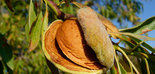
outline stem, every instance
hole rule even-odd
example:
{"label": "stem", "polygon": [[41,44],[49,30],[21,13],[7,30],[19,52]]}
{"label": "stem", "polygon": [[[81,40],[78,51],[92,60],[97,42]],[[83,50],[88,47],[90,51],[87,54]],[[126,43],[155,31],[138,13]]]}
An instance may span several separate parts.
{"label": "stem", "polygon": [[80,3],[76,2],[71,2],[78,7],[79,8],[81,8],[85,6]]}
{"label": "stem", "polygon": [[129,63],[131,71],[132,74],[133,74],[133,69],[131,64]]}
{"label": "stem", "polygon": [[121,74],[120,65],[119,67],[119,62],[116,56],[116,52],[115,51],[115,56],[114,57],[116,61],[119,74]]}
{"label": "stem", "polygon": [[48,0],[44,0],[46,3],[47,1],[47,3],[53,10],[56,14],[57,16],[61,16],[61,12],[62,13],[57,6],[56,3],[52,2],[54,1]]}
{"label": "stem", "polygon": [[130,65],[131,63],[131,65],[135,71],[137,73],[135,74],[140,74],[136,68],[127,55],[122,49],[117,46],[114,46],[117,50],[121,52],[126,58],[128,61]]}
{"label": "stem", "polygon": [[142,41],[136,45],[132,50],[133,51],[145,41]]}
{"label": "stem", "polygon": [[147,54],[140,52],[138,53],[141,54],[143,57],[148,58],[149,58]]}
{"label": "stem", "polygon": [[148,62],[146,58],[144,58],[146,64],[147,74],[151,74],[150,73]]}

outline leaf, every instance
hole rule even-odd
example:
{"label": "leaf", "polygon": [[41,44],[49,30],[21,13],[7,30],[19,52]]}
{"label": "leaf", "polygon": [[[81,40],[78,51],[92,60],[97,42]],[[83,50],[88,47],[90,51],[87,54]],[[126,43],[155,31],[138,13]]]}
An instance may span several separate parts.
{"label": "leaf", "polygon": [[79,8],[85,7],[84,6],[84,5],[80,3],[73,1],[72,3]]}
{"label": "leaf", "polygon": [[[151,40],[155,40],[155,38],[153,38],[149,37],[136,34],[130,33],[129,33],[120,32],[116,34],[121,34],[126,35],[130,37],[130,39],[134,40],[134,41],[138,43],[136,45],[141,42],[143,42],[140,44],[154,53],[155,51],[155,49],[151,47],[151,46],[146,43],[141,41],[140,39],[143,39],[145,41]],[[127,44],[131,47],[135,47],[133,44],[126,40],[125,40]],[[145,49],[140,46],[140,48],[141,48],[145,51],[146,51],[148,50],[144,50]],[[121,37],[122,39],[122,36],[116,35],[120,37],[117,38]],[[146,52],[146,53],[147,53],[148,52]]]}
{"label": "leaf", "polygon": [[43,35],[46,30],[48,26],[48,12],[47,3],[45,1],[46,5],[46,9],[43,20],[42,31],[42,38],[43,36]]}
{"label": "leaf", "polygon": [[[128,55],[129,59],[133,62],[134,66],[136,67],[140,74],[142,73],[141,68],[141,66],[139,60],[141,56],[144,56],[144,54],[144,53],[139,52],[141,53],[138,54],[143,54],[143,55],[137,56],[133,56],[136,54],[130,55]],[[145,56],[146,56],[148,55],[145,54]],[[136,53],[135,51],[134,53]],[[132,70],[131,72],[133,72]],[[131,65],[130,66],[131,68]]]}
{"label": "leaf", "polygon": [[[149,52],[146,50],[144,50],[146,49],[141,46],[136,44],[140,43],[134,40],[133,42],[133,38],[135,39],[135,38],[130,36],[128,37],[126,37],[126,36],[114,33],[110,33],[108,34],[112,34],[118,38],[122,40],[120,41],[122,41],[129,46],[130,51],[134,51],[132,50],[133,48],[141,52],[145,52],[147,53]],[[148,47],[150,48],[149,45]],[[135,41],[135,42],[134,43],[134,41]],[[143,43],[142,42],[142,44],[143,44]]]}
{"label": "leaf", "polygon": [[53,1],[49,0],[44,0],[46,3],[47,1],[47,3],[52,10],[56,13],[56,15],[60,16],[61,14],[61,12],[57,6]]}
{"label": "leaf", "polygon": [[[148,45],[147,43],[141,41],[143,41],[137,38],[136,36],[133,37],[133,36],[128,35],[128,37],[125,36],[118,33],[108,33],[113,35],[122,40],[124,42],[129,46],[130,49],[132,49],[135,48],[140,43],[140,45],[138,46],[138,48],[135,49],[138,50],[140,49],[140,53],[142,51],[143,52],[149,53],[145,48],[149,49],[150,51],[155,52],[154,48],[151,47],[150,45]],[[144,39],[146,36],[141,37]],[[142,45],[141,47],[140,45]],[[144,46],[143,48],[142,46]],[[144,47],[146,47],[144,48]],[[122,32],[121,32],[122,33]],[[136,37],[136,38],[135,37]]]}
{"label": "leaf", "polygon": [[64,14],[70,14],[75,15],[77,14],[73,11],[76,11],[77,7],[75,7],[75,5],[70,4],[69,6],[65,4],[64,3],[61,7],[63,8],[61,8],[62,12],[66,13]]}
{"label": "leaf", "polygon": [[32,26],[32,25],[36,19],[36,14],[34,10],[34,6],[32,0],[30,2],[28,14],[28,22],[25,27],[26,36],[29,41],[29,33]]}
{"label": "leaf", "polygon": [[121,33],[122,34],[134,37],[138,39],[142,39],[146,41],[155,41],[155,38],[144,36],[132,33],[123,33],[125,32]]}
{"label": "leaf", "polygon": [[119,56],[123,58],[118,59],[120,60],[119,61],[120,63],[127,73],[131,73],[132,74],[133,72],[133,68],[132,67],[127,61],[124,56]]}
{"label": "leaf", "polygon": [[[142,39],[146,41],[155,41],[155,38],[144,36],[132,33],[122,32],[117,32],[117,34],[125,35],[133,37],[138,39]],[[113,34],[111,35],[115,34],[111,32],[110,34]]]}
{"label": "leaf", "polygon": [[138,34],[144,34],[146,32],[151,31],[155,29],[155,16],[152,17],[148,19],[142,23],[134,27],[125,29],[122,29],[119,31],[124,32],[128,32]]}
{"label": "leaf", "polygon": [[155,53],[155,49],[153,48],[148,44],[144,42],[143,41],[142,46],[143,46],[154,53]]}
{"label": "leaf", "polygon": [[121,64],[119,62],[121,73],[122,74],[127,74],[126,70],[125,70]]}
{"label": "leaf", "polygon": [[116,46],[114,46],[115,48],[116,49],[122,53],[129,63],[133,68],[137,74],[139,74],[139,72],[135,66],[132,62],[127,55],[120,47]]}
{"label": "leaf", "polygon": [[0,35],[0,56],[2,59],[2,61],[6,62],[6,63],[10,61],[12,57],[13,53],[12,55],[12,50],[10,49],[12,49],[10,45],[8,44],[6,39],[5,38],[1,33]]}
{"label": "leaf", "polygon": [[9,63],[14,63],[12,62],[12,58],[13,54],[11,49],[13,48],[8,44],[6,39],[5,39],[4,35],[0,34],[0,59],[1,57],[0,62],[2,59],[2,61],[6,66],[6,62],[7,64],[8,62],[7,67],[8,65],[9,69],[13,70],[13,65],[12,67],[13,64],[12,65],[10,64]]}
{"label": "leaf", "polygon": [[[131,39],[125,36],[116,34],[114,32],[115,35],[113,36],[115,36],[123,41],[131,48],[135,47],[135,45],[136,44],[132,43]],[[109,32],[109,34],[110,34],[110,33]]]}
{"label": "leaf", "polygon": [[146,66],[147,74],[150,74],[150,71],[148,62],[146,58],[144,58],[144,60],[146,64]]}
{"label": "leaf", "polygon": [[[5,34],[8,30],[9,32],[10,26],[11,25],[7,25],[3,19],[4,18],[0,19],[1,20],[0,23],[1,21],[0,26],[0,33],[3,34]],[[1,15],[0,17],[2,17]]]}
{"label": "leaf", "polygon": [[7,66],[12,70],[14,69],[14,58],[13,56],[9,62],[7,62]]}
{"label": "leaf", "polygon": [[9,68],[5,62],[1,61],[0,61],[2,66],[4,67],[0,70],[2,70],[2,74],[13,74],[13,71]]}
{"label": "leaf", "polygon": [[41,11],[40,13],[37,20],[36,24],[34,26],[30,35],[30,42],[29,51],[31,51],[36,48],[39,42],[41,33],[42,25],[42,16],[43,18],[42,13]]}
{"label": "leaf", "polygon": [[[142,47],[143,46],[154,53],[155,53],[155,49],[150,46],[150,45],[145,42],[141,43]],[[130,37],[131,39],[138,43],[142,42],[142,40],[132,37]]]}
{"label": "leaf", "polygon": [[118,73],[121,74],[121,71],[118,59],[117,60],[116,52],[114,57],[117,65]]}
{"label": "leaf", "polygon": [[111,69],[110,70],[111,74],[117,74],[117,70],[114,65],[113,65]]}

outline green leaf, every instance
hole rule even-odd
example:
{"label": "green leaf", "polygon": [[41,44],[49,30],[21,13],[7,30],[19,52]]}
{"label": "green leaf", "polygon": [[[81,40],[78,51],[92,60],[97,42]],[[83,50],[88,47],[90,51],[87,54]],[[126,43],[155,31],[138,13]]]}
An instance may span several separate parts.
{"label": "green leaf", "polygon": [[[0,33],[4,34],[10,29],[10,25],[7,25],[4,21],[0,21],[1,22],[0,25]],[[1,16],[0,15],[0,17],[1,17]]]}
{"label": "green leaf", "polygon": [[42,21],[43,15],[42,17],[42,13],[41,11],[39,15],[36,23],[32,29],[31,33],[30,34],[30,42],[29,51],[31,51],[36,48],[39,42],[41,34],[42,25]]}
{"label": "green leaf", "polygon": [[[152,52],[155,53],[155,49],[145,42],[144,42],[140,44]],[[132,37],[130,37],[131,39],[138,43],[142,42],[142,40]]]}
{"label": "green leaf", "polygon": [[[118,34],[130,36],[138,39],[142,39],[146,41],[155,41],[155,38],[144,36],[132,33],[124,32],[118,32],[120,33],[116,33]],[[111,33],[109,34],[113,34],[115,33]]]}
{"label": "green leaf", "polygon": [[137,74],[139,74],[139,72],[133,63],[129,58],[125,52],[119,47],[115,45],[114,48],[115,46],[115,50],[116,49],[122,53],[129,63],[133,68]]}
{"label": "green leaf", "polygon": [[75,10],[76,12],[77,7],[74,5],[70,4],[69,6],[65,4],[64,3],[61,7],[61,9],[65,14],[69,14],[76,15]]}
{"label": "green leaf", "polygon": [[131,48],[135,47],[135,43],[134,45],[129,38],[125,36],[121,35],[116,35],[116,37],[117,37],[127,44],[127,45]]}
{"label": "green leaf", "polygon": [[2,59],[2,61],[6,62],[6,63],[10,61],[12,57],[13,53],[12,55],[12,49],[11,51],[12,47],[7,43],[7,41],[3,35],[1,33],[0,36],[0,56]]}
{"label": "green leaf", "polygon": [[142,46],[143,46],[148,49],[154,53],[155,53],[155,49],[148,44],[144,42],[143,41]]}
{"label": "green leaf", "polygon": [[36,19],[36,14],[34,8],[34,6],[32,0],[30,2],[28,14],[28,22],[25,27],[26,36],[29,41],[29,33],[32,26],[32,25]]}
{"label": "green leaf", "polygon": [[134,27],[125,29],[122,29],[119,31],[124,32],[128,32],[138,34],[143,34],[144,33],[155,29],[155,16],[152,17],[148,19],[142,23]]}
{"label": "green leaf", "polygon": [[[123,42],[129,46],[130,51],[134,50],[133,49],[133,48],[141,52],[145,52],[147,53],[149,52],[146,50],[144,50],[146,49],[141,46],[139,45],[138,47],[138,44],[142,41],[140,39],[137,40],[140,40],[140,41],[134,40],[137,38],[135,38],[131,36],[127,36],[129,37],[119,34],[118,35],[114,35],[118,38]],[[143,47],[149,48],[149,49],[154,50],[151,46],[144,45],[146,46]],[[145,44],[145,42],[144,42],[141,44]],[[115,34],[115,33],[114,32],[114,34]],[[112,33],[112,35],[113,35],[113,34]],[[135,42],[134,43],[134,41],[135,41]]]}
{"label": "green leaf", "polygon": [[43,35],[46,30],[48,26],[48,13],[47,2],[46,5],[46,9],[43,20],[42,31],[42,37]]}
{"label": "green leaf", "polygon": [[121,64],[119,62],[121,73],[122,74],[127,74],[126,70],[125,70]]}
{"label": "green leaf", "polygon": [[118,59],[116,55],[116,52],[114,57],[117,65],[118,73],[121,74],[121,71]]}
{"label": "green leaf", "polygon": [[148,62],[146,58],[144,58],[144,60],[146,64],[146,66],[147,74],[150,74],[150,71]]}
{"label": "green leaf", "polygon": [[[149,53],[145,48],[149,49],[150,51],[155,52],[155,49],[151,47],[151,46],[146,43],[144,41],[142,42],[143,41],[137,38],[141,38],[146,40],[150,40],[155,38],[147,37],[146,36],[143,36],[141,37],[141,35],[136,36],[135,34],[132,33],[127,33],[125,35],[127,35],[128,37],[125,36],[124,35],[121,35],[121,33],[123,34],[123,32],[121,32],[120,34],[118,33],[117,34],[119,34],[119,35],[115,35],[117,38],[121,39],[124,42],[130,47],[130,49],[135,48],[137,46],[137,44],[139,44],[140,43],[140,45],[138,46],[138,48],[136,48],[136,51],[137,49],[143,52]],[[117,33],[111,33],[112,35]],[[141,47],[140,45],[142,45]],[[144,46],[143,48],[142,46]],[[130,34],[132,34],[130,35]],[[134,40],[132,41],[132,40]],[[133,41],[135,41],[133,42]],[[144,47],[146,47],[144,48]],[[143,50],[142,50],[143,49]]]}
{"label": "green leaf", "polygon": [[60,16],[61,15],[61,11],[60,11],[55,3],[51,0],[44,0],[46,3],[47,1],[47,3],[52,10],[54,11],[57,16]]}
{"label": "green leaf", "polygon": [[[5,39],[4,35],[0,34],[0,62],[1,60],[4,64],[3,67],[4,68],[4,66],[9,67],[7,69],[11,70],[9,71],[13,70],[13,61],[12,57],[13,55],[12,51],[12,47],[8,44],[6,39]],[[11,65],[11,63],[12,63],[12,64]],[[4,69],[4,70],[5,70],[6,69]]]}
{"label": "green leaf", "polygon": [[115,66],[113,65],[111,69],[110,70],[111,74],[117,74],[117,70]]}
{"label": "green leaf", "polygon": [[7,62],[7,66],[12,70],[14,69],[14,58],[13,56],[9,62]]}

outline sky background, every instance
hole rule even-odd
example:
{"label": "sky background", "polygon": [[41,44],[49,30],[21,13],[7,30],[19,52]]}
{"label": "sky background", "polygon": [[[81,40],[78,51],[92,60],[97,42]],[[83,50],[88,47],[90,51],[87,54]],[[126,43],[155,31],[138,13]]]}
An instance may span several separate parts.
{"label": "sky background", "polygon": [[[141,19],[140,21],[142,22],[149,18],[153,16],[155,16],[155,0],[150,0],[146,1],[142,0],[143,5],[143,9],[142,13],[138,15]],[[154,37],[155,39],[155,30],[148,32],[148,36],[150,37]],[[153,47],[155,47],[155,41],[146,41],[147,43]],[[118,27],[119,27],[118,24],[120,24],[116,22],[116,20],[111,21]],[[125,23],[129,25],[128,26],[129,28],[134,26],[131,24],[133,23]],[[116,39],[116,41],[117,41],[117,40]]]}

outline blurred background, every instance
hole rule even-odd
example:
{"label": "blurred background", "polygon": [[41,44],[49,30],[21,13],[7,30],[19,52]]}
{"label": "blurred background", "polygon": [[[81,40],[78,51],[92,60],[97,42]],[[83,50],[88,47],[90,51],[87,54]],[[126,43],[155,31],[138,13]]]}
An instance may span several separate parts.
{"label": "blurred background", "polygon": [[[42,51],[41,45],[40,41],[38,45],[33,52],[28,52],[29,45],[29,41],[26,37],[25,30],[25,25],[27,24],[28,20],[28,10],[30,2],[29,0],[1,0],[0,3],[0,74],[4,72],[15,73],[50,73],[50,70],[47,65],[45,60],[46,60]],[[155,16],[155,8],[154,10],[155,4],[155,0],[73,0],[86,5],[87,5],[91,7],[99,13],[107,18],[112,21],[114,25],[116,25],[118,29],[128,28],[132,27],[153,16]],[[40,7],[44,12],[45,10],[45,4],[41,5],[41,0],[33,0],[33,1],[35,8],[35,13],[39,12]],[[59,8],[64,12],[69,13],[74,13],[74,6],[72,5],[65,5],[64,7],[60,6]],[[49,8],[49,23],[55,20],[53,11]],[[155,31],[152,31],[145,34],[146,35],[151,37],[155,37]],[[153,47],[155,47],[155,41],[147,41],[148,45],[149,44]],[[64,0],[50,0],[58,4]],[[67,11],[69,10],[70,12]],[[6,58],[4,59],[1,58]]]}

